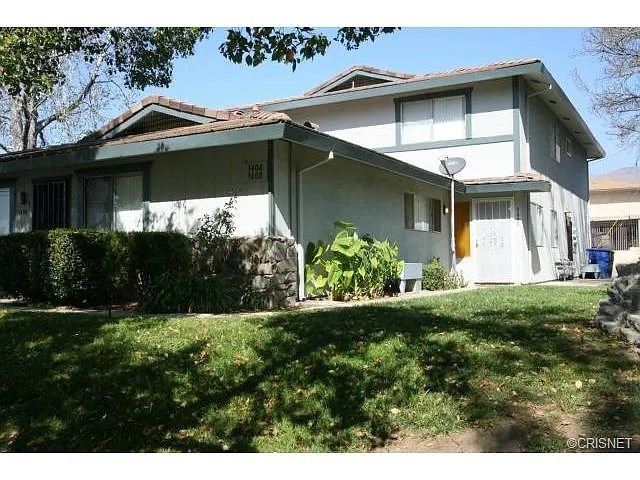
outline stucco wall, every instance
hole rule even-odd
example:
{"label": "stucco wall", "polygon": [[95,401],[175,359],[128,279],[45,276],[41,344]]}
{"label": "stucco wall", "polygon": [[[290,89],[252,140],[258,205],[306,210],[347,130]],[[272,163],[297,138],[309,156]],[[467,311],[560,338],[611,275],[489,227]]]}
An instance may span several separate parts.
{"label": "stucco wall", "polygon": [[466,166],[463,171],[456,175],[456,179],[463,179],[482,178],[511,175],[513,174],[513,141],[504,141],[502,142],[469,146],[451,147],[423,150],[389,153],[389,155],[406,162],[433,172],[439,173],[440,158],[445,155],[451,157],[463,157],[466,161]]}
{"label": "stucco wall", "polygon": [[[551,157],[549,142],[553,141],[551,134],[551,126],[555,115],[535,96],[528,103],[528,123],[529,127],[527,137],[530,148],[530,171],[537,172],[553,180],[559,185],[586,201],[589,199],[589,187],[588,166],[585,153],[573,136],[564,126],[560,123],[561,145],[561,156],[559,162]],[[572,139],[573,155],[568,157],[565,147],[565,140],[567,136]]]}
{"label": "stucco wall", "polygon": [[[590,247],[590,231],[588,213],[588,202],[552,181],[552,191],[548,193],[544,192],[530,194],[530,201],[542,206],[544,227],[542,246],[536,246],[531,229],[529,228],[529,242],[531,273],[531,282],[539,282],[552,280],[556,278],[555,261],[568,257],[567,241],[572,241],[574,248],[574,263],[578,268],[587,263],[586,249]],[[557,246],[552,246],[551,229],[551,209],[556,210],[558,217],[558,241]],[[565,213],[569,213],[573,220],[575,239],[568,239],[565,224]]]}
{"label": "stucco wall", "polygon": [[[360,234],[368,233],[380,239],[388,239],[399,244],[400,257],[409,262],[427,262],[434,256],[439,257],[448,266],[449,224],[449,217],[441,215],[442,233],[407,230],[404,224],[404,192],[410,192],[441,200],[442,204],[448,204],[448,192],[443,189],[362,165],[352,160],[336,157],[333,161],[309,171],[303,175],[303,228],[302,245],[306,246],[309,241],[326,240],[338,231],[334,226],[334,222],[338,220],[350,221],[356,224]],[[304,154],[303,158],[311,158]]]}
{"label": "stucco wall", "polygon": [[[396,130],[394,96],[384,96],[354,101],[288,110],[284,110],[295,122],[302,123],[310,121],[319,125],[320,131],[334,135],[339,138],[371,148],[387,148],[396,146]],[[499,80],[474,84],[471,96],[471,122],[472,138],[477,138],[502,135],[509,135],[513,133],[511,79]],[[432,90],[411,92],[411,95],[418,95]]]}
{"label": "stucco wall", "polygon": [[[269,214],[269,201],[267,179],[267,154],[266,143],[257,143],[236,146],[197,150],[189,152],[165,153],[153,159],[150,176],[149,231],[176,230],[189,233],[197,224],[197,220],[207,213],[212,214],[228,200],[233,194],[237,195],[237,206],[235,219],[236,235],[245,236],[267,234]],[[248,166],[250,162],[262,162],[262,179],[252,180],[248,179]]]}
{"label": "stucco wall", "polygon": [[[233,194],[237,194],[236,225],[236,235],[246,236],[268,234],[269,206],[267,161],[267,142],[182,152],[169,152],[130,158],[127,163],[151,162],[149,185],[150,200],[147,205],[150,231],[174,230],[189,233],[204,214],[212,214],[228,200]],[[27,192],[27,205],[20,205],[16,198],[14,231],[30,231],[32,225],[33,181],[40,179],[70,178],[70,226],[81,226],[82,182],[75,169],[64,168],[32,171],[18,177],[15,190],[17,198],[20,192]],[[254,180],[248,179],[248,163],[262,163],[262,179]],[[122,161],[99,165],[106,173],[111,167],[115,173]]]}

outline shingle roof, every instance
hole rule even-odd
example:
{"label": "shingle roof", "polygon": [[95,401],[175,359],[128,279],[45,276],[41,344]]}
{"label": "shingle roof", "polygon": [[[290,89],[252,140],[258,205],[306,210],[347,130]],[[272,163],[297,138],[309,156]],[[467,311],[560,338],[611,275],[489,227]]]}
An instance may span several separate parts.
{"label": "shingle roof", "polygon": [[408,84],[415,82],[438,78],[459,76],[472,73],[492,71],[540,62],[540,60],[535,58],[522,58],[491,63],[475,66],[458,68],[451,70],[426,73],[421,75],[402,74],[402,73],[380,70],[367,66],[356,66],[344,71],[311,90],[302,95],[294,96],[261,102],[257,105],[267,105],[281,103],[315,97],[338,95],[345,93],[346,90],[333,91],[329,92],[319,92],[323,87],[332,83],[354,71],[360,69],[387,75],[396,75],[399,79],[381,83],[356,87],[347,91],[355,91],[380,88],[398,84]]}
{"label": "shingle roof", "polygon": [[87,139],[96,139],[106,134],[124,122],[149,105],[160,105],[178,111],[202,116],[210,118],[214,121],[217,120],[229,120],[229,111],[220,111],[203,107],[162,96],[154,95],[149,95],[129,109],[117,117],[110,121],[98,130],[90,135]]}
{"label": "shingle roof", "polygon": [[96,139],[75,143],[65,144],[42,148],[31,149],[18,152],[0,155],[0,162],[12,161],[20,158],[72,150],[77,148],[124,144],[163,139],[243,128],[281,122],[291,122],[290,117],[284,113],[276,112],[266,112],[258,110],[253,110],[249,114],[238,111],[229,111],[228,119],[214,122],[151,132],[108,139]]}

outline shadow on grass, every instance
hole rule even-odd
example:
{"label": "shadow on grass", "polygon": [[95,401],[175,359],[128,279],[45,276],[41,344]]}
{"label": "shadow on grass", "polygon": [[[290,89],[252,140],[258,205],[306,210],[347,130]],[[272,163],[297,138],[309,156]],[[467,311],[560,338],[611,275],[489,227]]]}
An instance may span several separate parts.
{"label": "shadow on grass", "polygon": [[[420,425],[429,433],[444,433],[467,426],[490,426],[509,417],[517,426],[512,433],[486,443],[486,450],[503,451],[516,434],[529,451],[563,451],[565,439],[555,424],[533,415],[528,405],[550,399],[544,376],[571,369],[566,379],[595,377],[598,383],[578,398],[567,388],[550,401],[569,410],[587,399],[593,406],[587,418],[592,432],[638,434],[638,401],[637,370],[630,358],[612,354],[598,332],[571,330],[589,320],[593,312],[583,305],[532,299],[515,291],[504,291],[502,307],[473,292],[455,297],[327,311],[291,313],[247,320],[211,320],[198,335],[183,335],[175,341],[170,329],[194,323],[194,319],[171,320],[155,318],[110,320],[79,315],[8,313],[0,318],[0,373],[0,449],[11,451],[335,451],[364,449],[381,444],[400,426]],[[237,351],[224,351],[225,341],[238,343]],[[583,303],[597,298],[584,293]],[[213,334],[214,323],[225,331]]]}

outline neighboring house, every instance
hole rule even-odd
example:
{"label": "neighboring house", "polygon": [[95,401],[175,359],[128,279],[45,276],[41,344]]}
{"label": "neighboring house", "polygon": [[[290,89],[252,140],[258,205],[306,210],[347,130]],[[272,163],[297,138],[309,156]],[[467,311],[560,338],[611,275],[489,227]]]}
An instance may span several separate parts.
{"label": "neighboring house", "polygon": [[236,221],[238,235],[276,235],[296,238],[301,272],[305,245],[335,233],[334,220],[353,221],[362,232],[399,243],[401,257],[410,262],[428,262],[433,256],[450,261],[450,180],[436,172],[440,156],[464,156],[468,167],[456,177],[456,249],[460,268],[471,283],[530,283],[555,279],[554,261],[569,257],[583,264],[588,241],[588,160],[605,154],[565,95],[539,60],[504,63],[423,76],[387,72],[365,67],[354,67],[303,96],[242,109],[215,111],[152,95],[81,142],[0,156],[0,233],[69,226],[125,230],[176,230],[190,233],[204,214],[213,212],[235,194],[238,198]]}
{"label": "neighboring house", "polygon": [[592,245],[594,247],[614,250],[614,264],[627,263],[634,263],[640,259],[640,167],[626,167],[603,175],[593,179],[590,183],[590,210]]}

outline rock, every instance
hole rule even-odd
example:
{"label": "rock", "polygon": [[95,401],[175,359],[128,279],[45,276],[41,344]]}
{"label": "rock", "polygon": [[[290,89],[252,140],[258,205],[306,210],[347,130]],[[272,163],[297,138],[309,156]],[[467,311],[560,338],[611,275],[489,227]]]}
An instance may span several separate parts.
{"label": "rock", "polygon": [[609,333],[615,334],[619,332],[620,331],[622,327],[621,326],[618,322],[600,322],[599,324],[601,328],[605,331]]}
{"label": "rock", "polygon": [[626,328],[622,328],[618,333],[630,343],[635,346],[640,346],[640,333],[634,329]]}
{"label": "rock", "polygon": [[627,322],[630,327],[635,329],[640,332],[640,314],[633,314],[629,313],[628,315],[627,313]]}
{"label": "rock", "polygon": [[602,305],[599,309],[599,313],[613,317],[617,316],[618,314],[623,312],[624,308],[620,305],[616,305],[612,304],[608,303],[610,304]]}

